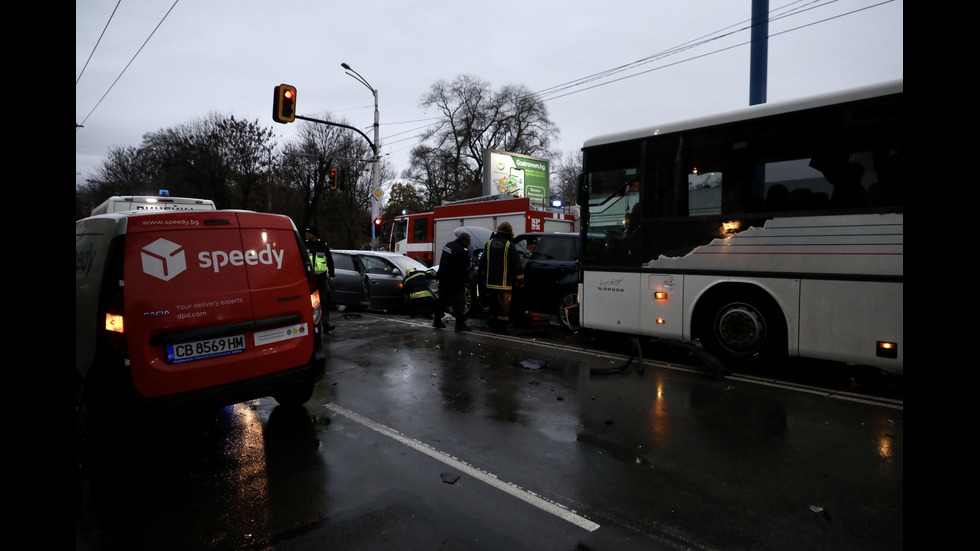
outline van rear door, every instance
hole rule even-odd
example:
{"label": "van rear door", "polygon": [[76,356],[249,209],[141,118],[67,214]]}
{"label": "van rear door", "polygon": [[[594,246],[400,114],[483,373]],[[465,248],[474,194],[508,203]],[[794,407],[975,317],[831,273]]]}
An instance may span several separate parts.
{"label": "van rear door", "polygon": [[128,224],[124,273],[126,334],[134,386],[144,397],[153,398],[228,384],[308,364],[313,355],[315,334],[309,284],[293,223],[285,216],[237,211],[199,211],[174,213],[132,214]]}

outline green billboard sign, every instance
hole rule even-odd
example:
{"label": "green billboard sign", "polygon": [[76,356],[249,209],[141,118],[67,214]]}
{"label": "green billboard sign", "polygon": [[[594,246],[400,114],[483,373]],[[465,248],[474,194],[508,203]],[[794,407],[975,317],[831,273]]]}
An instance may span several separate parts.
{"label": "green billboard sign", "polygon": [[549,201],[549,161],[545,159],[501,151],[487,150],[484,155],[484,195],[508,194],[517,197],[528,197],[533,205],[547,206]]}

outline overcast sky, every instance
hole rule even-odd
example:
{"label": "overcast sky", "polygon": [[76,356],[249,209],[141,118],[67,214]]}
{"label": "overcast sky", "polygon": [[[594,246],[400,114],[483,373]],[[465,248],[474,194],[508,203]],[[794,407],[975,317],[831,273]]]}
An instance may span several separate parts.
{"label": "overcast sky", "polygon": [[[292,139],[300,122],[282,125],[271,119],[273,88],[283,82],[297,87],[297,113],[302,116],[343,118],[372,137],[374,101],[370,89],[345,73],[340,64],[346,62],[379,91],[381,149],[398,174],[408,166],[408,155],[421,128],[439,114],[419,108],[419,100],[435,82],[469,74],[489,82],[494,91],[513,83],[541,93],[552,120],[561,131],[559,149],[567,156],[593,136],[740,108],[749,105],[751,0],[377,0],[353,2],[323,0],[76,0],[76,186],[100,166],[110,148],[139,146],[144,134],[206,119],[212,112],[270,126],[281,141]],[[903,0],[769,0],[768,103],[903,78]]]}

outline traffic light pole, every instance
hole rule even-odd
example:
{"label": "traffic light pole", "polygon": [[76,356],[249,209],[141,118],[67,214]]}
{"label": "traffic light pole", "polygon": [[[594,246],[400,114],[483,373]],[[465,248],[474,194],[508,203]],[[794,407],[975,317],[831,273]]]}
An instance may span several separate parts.
{"label": "traffic light pole", "polygon": [[372,205],[371,244],[372,250],[377,250],[376,220],[378,216],[379,205],[380,175],[380,158],[379,113],[378,90],[372,87],[360,74],[355,71],[346,63],[341,63],[342,67],[354,78],[371,90],[374,98],[374,137],[373,141],[359,129],[348,125],[331,122],[298,115],[295,114],[295,104],[296,90],[294,86],[284,84],[276,87],[274,91],[273,118],[276,122],[287,123],[297,119],[354,130],[367,140],[373,152],[372,183],[371,201]]}
{"label": "traffic light pole", "polygon": [[[380,189],[380,152],[377,145],[374,148],[375,157],[372,173],[372,192],[371,196],[372,208],[372,250],[379,250],[376,233],[378,228],[374,221],[379,215],[379,198],[375,194],[375,190]],[[372,89],[375,103],[374,120],[374,144],[380,144],[379,129],[378,90]]]}
{"label": "traffic light pole", "polygon": [[[295,115],[295,119],[344,128],[355,131],[367,140],[373,152],[372,183],[372,190],[371,201],[372,205],[371,226],[371,246],[372,250],[377,250],[377,243],[376,226],[374,221],[378,216],[378,199],[374,196],[373,191],[378,189],[380,181],[380,157],[378,148],[376,144],[379,138],[379,115],[376,102],[374,133],[376,138],[374,142],[362,131],[355,127],[343,124],[297,115]],[[377,93],[375,90],[375,96],[377,99]]]}
{"label": "traffic light pole", "polygon": [[379,130],[379,113],[378,90],[369,84],[366,79],[344,62],[340,65],[346,70],[347,74],[365,86],[372,92],[374,99],[374,156],[372,174],[372,193],[371,197],[372,209],[372,229],[371,250],[377,250],[376,224],[374,222],[378,216],[378,203],[379,199],[374,193],[379,189],[380,181],[380,154],[379,147],[380,143]]}
{"label": "traffic light pole", "polygon": [[[298,115],[294,117],[297,119],[333,126],[340,127],[356,131],[358,133],[366,140],[374,152],[375,160],[379,157],[377,153],[378,149],[368,136],[359,129],[355,127],[347,125],[317,119]],[[375,138],[377,140],[377,133]]]}

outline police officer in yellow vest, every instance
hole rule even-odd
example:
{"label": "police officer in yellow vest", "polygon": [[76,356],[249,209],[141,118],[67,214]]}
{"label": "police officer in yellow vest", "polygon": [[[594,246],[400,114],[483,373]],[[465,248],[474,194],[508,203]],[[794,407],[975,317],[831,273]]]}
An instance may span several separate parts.
{"label": "police officer in yellow vest", "polygon": [[332,296],[332,287],[335,274],[334,262],[327,242],[321,240],[318,228],[310,226],[305,229],[306,248],[310,256],[310,260],[316,273],[322,309],[323,325],[326,331],[331,331],[336,327],[328,322]]}

